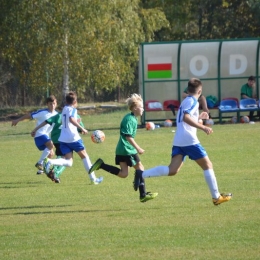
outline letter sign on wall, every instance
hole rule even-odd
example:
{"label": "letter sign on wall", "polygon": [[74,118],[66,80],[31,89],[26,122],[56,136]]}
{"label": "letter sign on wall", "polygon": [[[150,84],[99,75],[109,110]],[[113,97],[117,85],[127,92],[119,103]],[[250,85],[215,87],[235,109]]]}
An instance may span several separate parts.
{"label": "letter sign on wall", "polygon": [[245,56],[241,54],[232,54],[234,55],[230,55],[229,70],[230,75],[237,75],[241,74],[245,72],[247,68],[247,64],[248,64],[246,56]]}
{"label": "letter sign on wall", "polygon": [[[207,57],[201,55],[197,55],[193,57],[190,62],[190,70],[192,74],[198,77],[202,76],[206,74],[209,68],[209,62],[207,58]],[[202,66],[198,66],[198,64],[200,65]]]}

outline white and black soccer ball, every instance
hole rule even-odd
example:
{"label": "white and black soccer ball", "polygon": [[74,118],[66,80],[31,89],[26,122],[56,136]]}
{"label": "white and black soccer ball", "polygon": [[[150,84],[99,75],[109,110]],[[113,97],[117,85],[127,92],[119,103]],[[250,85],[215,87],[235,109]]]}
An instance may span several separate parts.
{"label": "white and black soccer ball", "polygon": [[104,142],[105,138],[105,135],[103,131],[99,130],[95,130],[92,134],[91,136],[91,140],[95,143],[100,143]]}

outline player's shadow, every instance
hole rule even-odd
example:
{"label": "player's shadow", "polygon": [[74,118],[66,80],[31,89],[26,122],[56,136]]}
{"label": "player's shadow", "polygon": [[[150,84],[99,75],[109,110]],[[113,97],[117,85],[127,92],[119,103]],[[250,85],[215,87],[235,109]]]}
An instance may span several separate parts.
{"label": "player's shadow", "polygon": [[0,207],[0,210],[14,210],[27,209],[31,209],[46,208],[58,208],[63,207],[74,206],[72,205],[65,205],[49,206],[41,206],[35,205],[37,206],[25,206],[9,207]]}
{"label": "player's shadow", "polygon": [[4,183],[0,183],[0,189],[14,189],[23,188],[25,187],[20,185],[25,185],[27,187],[36,187],[40,184],[45,183],[42,181],[37,181],[33,182],[32,181],[28,182],[12,182]]}
{"label": "player's shadow", "polygon": [[[126,209],[120,208],[122,209],[105,209],[81,210],[71,210],[43,211],[32,212],[28,211],[21,212],[7,213],[0,214],[1,215],[34,215],[53,214],[67,214],[65,213],[71,214],[75,213],[76,214],[81,213],[85,213],[104,212],[123,212],[123,211],[127,212],[133,210],[131,209]],[[55,208],[59,207],[60,208],[65,207],[72,206],[74,205],[62,205],[58,206],[37,206],[17,207],[10,207],[0,208],[0,212],[2,210],[13,210],[32,209],[43,208],[41,209],[48,208]],[[140,211],[144,210],[145,211],[150,210],[154,210],[158,208],[145,208],[143,209],[137,209]]]}

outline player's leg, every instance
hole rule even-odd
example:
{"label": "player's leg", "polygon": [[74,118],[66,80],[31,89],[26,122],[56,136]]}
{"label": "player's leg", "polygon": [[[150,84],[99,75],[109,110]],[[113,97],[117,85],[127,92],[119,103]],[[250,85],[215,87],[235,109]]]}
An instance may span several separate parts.
{"label": "player's leg", "polygon": [[[232,196],[233,195],[229,193],[227,194],[220,194],[215,174],[214,172],[212,163],[207,155],[206,156],[198,159],[195,159],[196,163],[202,168],[204,175],[205,180],[207,184],[211,194],[213,202],[214,205],[218,205],[222,203],[230,200]],[[200,151],[202,157],[203,153],[205,155],[204,149],[205,148],[201,147],[203,150]]]}
{"label": "player's leg", "polygon": [[44,169],[43,164],[44,159],[49,156],[52,152],[53,144],[48,135],[43,135],[35,138],[34,137],[35,144],[40,151],[42,151],[41,157],[39,159],[35,165],[36,169],[37,167],[39,171],[38,170],[37,174],[42,174]]}
{"label": "player's leg", "polygon": [[[92,165],[91,161],[85,149],[83,150],[78,150],[77,152],[80,157],[81,158],[85,169],[87,173],[89,173],[89,171]],[[102,176],[100,177],[96,177],[95,173],[94,172],[90,172],[92,173],[88,174],[89,177],[91,182],[91,184],[98,184],[102,182],[103,181],[103,177]]]}
{"label": "player's leg", "polygon": [[[52,181],[56,183],[60,183],[61,182],[60,180],[60,176],[62,172],[66,169],[66,167],[62,165],[63,166],[54,165],[53,170],[47,174],[47,178],[48,176]],[[63,158],[64,156],[61,151],[60,147],[60,143],[54,143],[55,149],[56,158],[59,159],[59,158]]]}
{"label": "player's leg", "polygon": [[[64,154],[62,152],[60,148],[60,143],[54,143],[55,149],[56,158],[58,159],[60,158],[64,158]],[[66,168],[65,166],[59,166],[55,165],[54,169],[55,167],[54,173],[56,178],[59,178],[61,174]]]}
{"label": "player's leg", "polygon": [[45,158],[43,165],[44,165],[44,169],[47,174],[52,170],[53,170],[54,165],[70,167],[73,165],[73,145],[70,143],[66,143],[60,142],[60,148],[63,155],[64,153],[64,158],[52,159]]}
{"label": "player's leg", "polygon": [[[154,193],[150,192],[146,192],[146,186],[144,178],[141,175],[140,179],[140,183],[138,188],[139,190],[140,197],[138,198],[141,200],[139,201],[143,203],[152,199],[156,198],[158,195],[158,193],[156,192]],[[144,166],[142,164],[140,160],[136,165],[132,166],[136,169],[134,170],[138,170],[142,171],[144,170]]]}
{"label": "player's leg", "polygon": [[177,154],[172,157],[171,161],[169,166],[157,166],[153,168],[149,169],[145,169],[147,170],[143,171],[142,176],[144,178],[156,177],[167,176],[172,176],[174,175],[179,171],[183,164],[184,156],[180,154]]}
{"label": "player's leg", "polygon": [[140,177],[147,178],[153,177],[170,176],[175,175],[180,169],[183,164],[183,161],[185,157],[185,154],[180,147],[173,146],[172,151],[172,156],[171,161],[169,166],[157,166],[153,168],[143,171],[138,170],[135,172],[135,176],[133,184],[135,189],[136,191],[139,185],[139,179]]}
{"label": "player's leg", "polygon": [[50,139],[44,144],[46,148],[44,149],[40,158],[38,162],[42,164],[43,164],[44,159],[48,157],[51,157],[53,154],[53,147],[54,147],[52,142]]}
{"label": "player's leg", "polygon": [[117,167],[112,165],[107,164],[100,158],[92,165],[89,171],[89,173],[91,173],[96,170],[103,169],[103,170],[108,172],[121,178],[126,178],[128,175],[128,164],[131,163],[130,156],[126,156],[116,155],[115,159],[115,163],[116,165],[120,165],[120,168]]}
{"label": "player's leg", "polygon": [[[120,169],[117,167],[112,165],[106,164],[100,157],[91,167],[89,171],[89,175],[90,174],[95,171],[100,169],[104,169],[103,170],[108,172],[114,175],[118,176],[120,172]],[[121,177],[120,175],[119,177]]]}

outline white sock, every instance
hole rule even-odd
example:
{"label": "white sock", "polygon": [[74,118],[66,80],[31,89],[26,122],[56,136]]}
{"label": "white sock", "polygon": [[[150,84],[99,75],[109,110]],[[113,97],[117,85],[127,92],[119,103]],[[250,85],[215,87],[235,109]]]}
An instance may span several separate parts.
{"label": "white sock", "polygon": [[168,176],[169,172],[169,167],[167,166],[159,166],[152,168],[144,171],[142,175],[143,177],[144,178],[155,177],[164,176]]}
{"label": "white sock", "polygon": [[52,151],[47,148],[46,147],[43,151],[41,156],[38,162],[39,164],[43,164],[43,160],[48,157],[48,156],[50,153]]}
{"label": "white sock", "polygon": [[209,170],[204,170],[204,177],[210,190],[212,198],[218,198],[220,195],[219,190],[218,192],[218,187],[216,178],[214,172],[214,170],[212,169],[207,169]]}
{"label": "white sock", "polygon": [[50,163],[53,165],[63,166],[70,167],[73,165],[73,160],[68,160],[63,158],[60,158],[56,159],[49,159]]}
{"label": "white sock", "polygon": [[[82,159],[82,161],[87,172],[87,174],[90,168],[91,168],[92,164],[88,155],[86,158]],[[89,173],[88,175],[90,179],[91,180],[95,180],[96,178],[95,174],[93,171],[90,175]]]}

